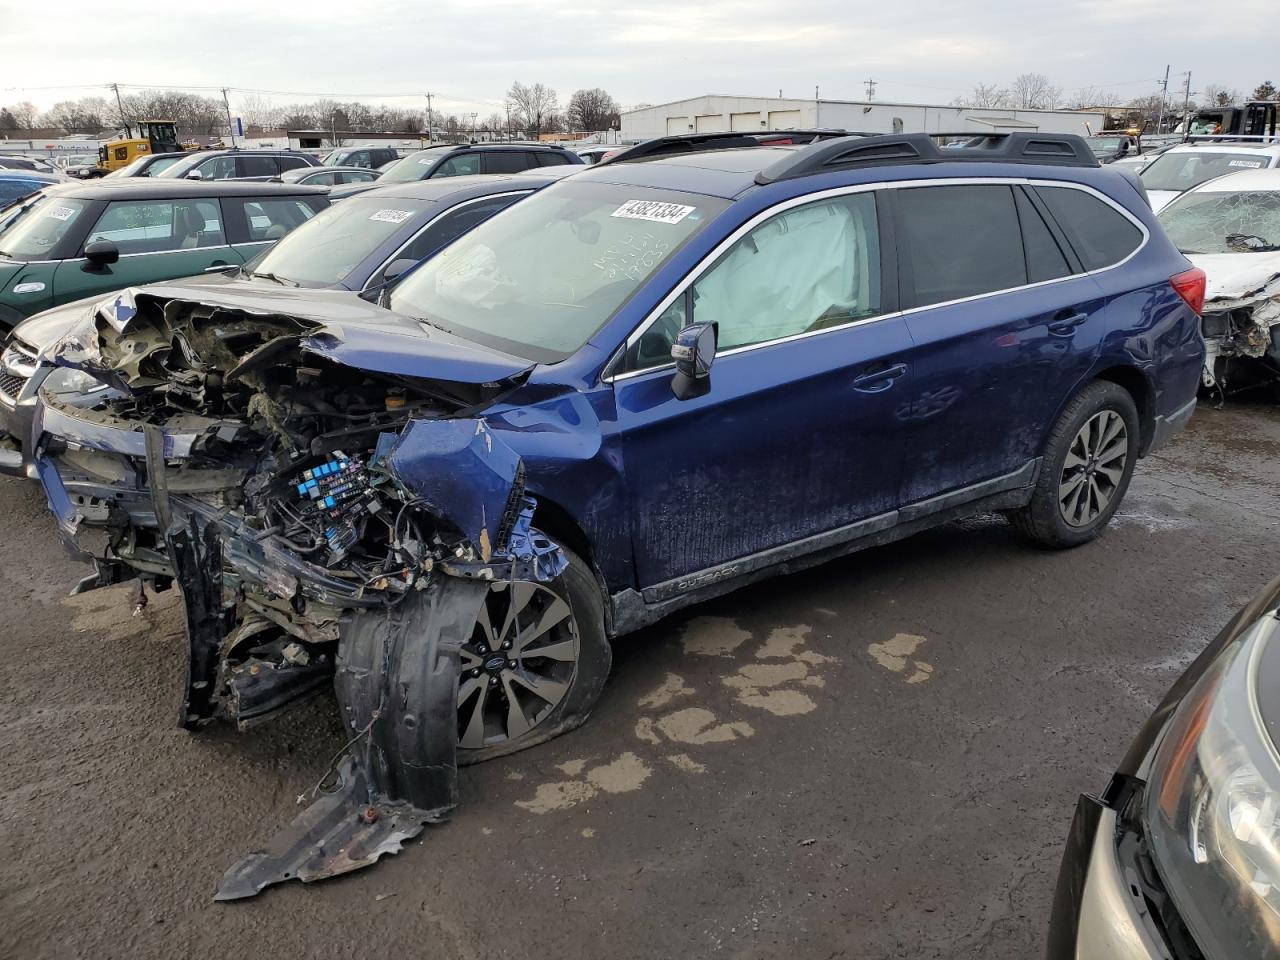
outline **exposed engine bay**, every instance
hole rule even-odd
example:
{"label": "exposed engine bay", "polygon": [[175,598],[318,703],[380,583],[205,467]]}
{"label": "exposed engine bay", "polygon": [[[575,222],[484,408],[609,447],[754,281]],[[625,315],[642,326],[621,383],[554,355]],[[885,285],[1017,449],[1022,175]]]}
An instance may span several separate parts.
{"label": "exposed engine bay", "polygon": [[[520,383],[519,371],[476,382],[358,368],[337,348],[361,336],[310,318],[127,292],[53,349],[51,362],[108,384],[92,407],[62,405],[52,393],[42,394],[36,463],[66,541],[97,570],[77,591],[135,579],[159,591],[177,585],[187,608],[188,670],[179,723],[193,731],[222,716],[245,729],[333,683],[351,740],[338,765],[337,782],[270,843],[229,870],[216,896],[234,900],[286,879],[316,880],[369,865],[433,822],[445,819],[456,802],[459,673],[478,615],[494,585],[555,581],[568,564],[562,548],[531,527],[536,503],[525,494],[522,461],[478,413]],[[492,698],[495,711],[535,688],[505,681]],[[483,698],[474,711],[475,744],[484,744]],[[389,314],[387,337],[412,321]],[[405,346],[424,333],[405,329]]]}
{"label": "exposed engine bay", "polygon": [[1240,387],[1252,385],[1261,380],[1280,384],[1280,274],[1275,274],[1260,285],[1249,284],[1249,288],[1222,292],[1205,302],[1202,324],[1207,350],[1203,378],[1204,385],[1225,395]]}

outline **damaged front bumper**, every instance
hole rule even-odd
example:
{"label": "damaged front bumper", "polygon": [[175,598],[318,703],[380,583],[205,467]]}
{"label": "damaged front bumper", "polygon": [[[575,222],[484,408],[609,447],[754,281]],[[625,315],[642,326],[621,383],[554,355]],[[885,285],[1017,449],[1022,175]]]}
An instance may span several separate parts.
{"label": "damaged front bumper", "polygon": [[96,566],[78,591],[137,578],[159,589],[175,583],[185,597],[188,665],[179,723],[193,731],[222,716],[245,728],[333,682],[349,740],[332,785],[265,847],[227,870],[216,898],[237,900],[283,880],[313,881],[370,865],[430,824],[446,819],[457,799],[459,653],[493,584],[555,580],[568,563],[560,547],[531,527],[535,503],[524,492],[521,458],[480,418],[423,410],[352,436],[352,453],[313,441],[286,452],[269,431],[287,429],[282,416],[266,430],[227,418],[194,415],[130,420],[128,404],[82,409],[43,395],[36,411],[34,465],[64,540],[74,555]]}
{"label": "damaged front bumper", "polygon": [[1202,318],[1202,331],[1207,345],[1202,380],[1205,387],[1228,391],[1228,371],[1232,360],[1244,360],[1253,376],[1245,378],[1247,382],[1258,377],[1280,382],[1280,274],[1271,277],[1260,286],[1219,293],[1206,301]]}

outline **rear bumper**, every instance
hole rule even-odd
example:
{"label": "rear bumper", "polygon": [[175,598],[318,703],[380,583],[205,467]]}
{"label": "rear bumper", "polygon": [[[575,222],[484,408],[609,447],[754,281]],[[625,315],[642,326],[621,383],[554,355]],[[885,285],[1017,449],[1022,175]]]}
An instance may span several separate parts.
{"label": "rear bumper", "polygon": [[1187,404],[1167,416],[1156,415],[1154,419],[1154,427],[1151,441],[1146,451],[1149,454],[1159,449],[1174,435],[1182,430],[1190,420],[1195,411],[1198,401],[1193,397]]}

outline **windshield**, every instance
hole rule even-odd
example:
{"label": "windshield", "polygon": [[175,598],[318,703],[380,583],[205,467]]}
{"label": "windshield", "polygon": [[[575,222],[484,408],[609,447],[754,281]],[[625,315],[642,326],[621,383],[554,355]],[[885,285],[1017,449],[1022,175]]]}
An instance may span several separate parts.
{"label": "windshield", "polygon": [[1267,158],[1256,153],[1190,152],[1171,151],[1162,155],[1141,170],[1139,174],[1147,190],[1165,190],[1182,192],[1214,178],[1243,170],[1267,167]]}
{"label": "windshield", "polygon": [[1160,212],[1158,218],[1176,247],[1184,254],[1198,254],[1268,252],[1280,251],[1280,192],[1240,192],[1236,193],[1197,193],[1183,197]]}
{"label": "windshield", "polygon": [[365,196],[353,198],[328,208],[277,242],[252,268],[254,274],[268,274],[305,286],[331,286],[341,284],[355,267],[395,235],[407,235],[425,220],[424,212],[435,206],[434,201]]}
{"label": "windshield", "polygon": [[54,197],[42,193],[35,196],[0,221],[0,257],[25,261],[48,259],[50,254],[89,205],[89,201]]}
{"label": "windshield", "polygon": [[393,164],[379,178],[379,183],[402,182],[410,182],[424,179],[431,166],[453,148],[436,148],[415,152]]}
{"label": "windshield", "polygon": [[580,348],[674,252],[728,205],[724,199],[616,184],[580,182],[569,178],[495,215],[449,246],[392,288],[388,304],[393,310],[426,320],[450,332],[535,361],[554,363]]}

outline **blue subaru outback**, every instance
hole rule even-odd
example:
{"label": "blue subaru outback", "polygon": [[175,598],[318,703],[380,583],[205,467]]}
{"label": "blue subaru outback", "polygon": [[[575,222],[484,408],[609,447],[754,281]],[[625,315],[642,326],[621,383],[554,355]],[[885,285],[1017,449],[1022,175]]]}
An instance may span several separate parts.
{"label": "blue subaru outback", "polygon": [[[156,285],[100,305],[43,360],[54,366],[36,416],[37,468],[65,539],[96,567],[80,590],[127,580],[183,590],[188,618],[188,670],[180,722],[195,730],[219,715],[245,726],[332,682],[354,738],[341,783],[270,847],[229,870],[219,896],[246,896],[281,878],[315,879],[375,858],[454,803],[454,764],[509,753],[585,720],[610,671],[610,640],[706,597],[971,514],[1004,512],[1020,532],[1049,547],[1073,547],[1099,536],[1118,508],[1137,463],[1191,417],[1204,350],[1198,320],[1205,279],[1166,239],[1135,180],[1099,165],[1080,137],[1009,133],[941,147],[928,135],[821,137],[805,144],[767,145],[742,137],[661,140],[543,189],[477,227],[395,286],[379,307],[346,293],[282,288],[212,290]],[[111,384],[98,406],[60,400],[60,375]],[[305,840],[325,828],[345,855],[326,858]],[[398,814],[364,821],[353,812],[383,805]]]}

